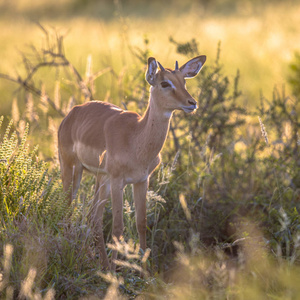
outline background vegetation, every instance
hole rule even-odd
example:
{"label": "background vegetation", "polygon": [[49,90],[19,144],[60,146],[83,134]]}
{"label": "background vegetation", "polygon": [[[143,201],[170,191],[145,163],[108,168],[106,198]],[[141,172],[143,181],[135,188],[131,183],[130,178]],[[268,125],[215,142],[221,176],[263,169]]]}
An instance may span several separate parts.
{"label": "background vegetation", "polygon": [[[297,299],[299,294],[300,197],[299,76],[299,28],[297,24],[300,6],[296,1],[274,1],[263,3],[259,1],[170,1],[166,7],[159,1],[100,1],[64,0],[54,4],[45,0],[34,3],[24,0],[0,2],[0,34],[2,63],[0,69],[0,124],[0,254],[2,258],[0,269],[0,298],[56,299],[99,298],[242,299]],[[163,154],[163,163],[152,177],[147,202],[148,229],[147,244],[152,252],[138,253],[131,186],[125,189],[125,226],[124,241],[115,245],[111,239],[111,206],[107,206],[104,224],[109,249],[116,246],[121,255],[116,274],[102,273],[87,220],[94,182],[90,176],[85,176],[78,196],[70,208],[66,204],[62,190],[57,157],[56,133],[62,118],[73,105],[92,99],[101,99],[143,113],[150,93],[144,77],[147,56],[153,55],[165,66],[172,67],[176,59],[181,64],[197,54],[207,54],[208,61],[198,77],[188,82],[188,88],[198,101],[199,108],[196,114],[188,116],[181,112],[175,113]],[[141,274],[141,265],[147,268]]]}

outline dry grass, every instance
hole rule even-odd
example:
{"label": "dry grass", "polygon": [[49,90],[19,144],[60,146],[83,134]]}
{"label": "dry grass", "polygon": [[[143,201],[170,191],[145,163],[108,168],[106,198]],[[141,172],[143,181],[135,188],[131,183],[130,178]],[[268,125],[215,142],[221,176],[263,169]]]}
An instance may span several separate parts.
{"label": "dry grass", "polygon": [[[261,89],[269,98],[275,84],[281,86],[285,81],[288,63],[291,59],[295,50],[299,49],[300,32],[298,24],[298,17],[300,13],[300,5],[279,4],[262,7],[259,12],[251,10],[246,4],[235,15],[217,14],[211,14],[194,5],[188,12],[179,15],[169,14],[162,18],[153,16],[141,17],[133,13],[129,16],[121,12],[107,22],[102,19],[90,18],[86,15],[69,16],[65,18],[42,15],[35,18],[48,26],[53,26],[66,33],[65,49],[70,59],[80,71],[86,67],[86,59],[90,54],[93,61],[93,67],[97,70],[110,66],[118,73],[124,68],[125,72],[135,67],[136,62],[130,53],[130,47],[142,47],[145,36],[149,39],[152,55],[159,58],[163,64],[172,66],[176,58],[182,62],[173,45],[169,43],[170,35],[181,42],[196,37],[200,45],[200,51],[208,56],[208,65],[215,60],[217,44],[221,42],[221,54],[225,72],[232,78],[239,68],[241,73],[241,85],[246,96],[245,103],[249,105],[255,104],[259,99],[259,93]],[[17,10],[17,23],[12,12],[0,19],[1,30],[0,35],[0,56],[7,58],[1,62],[0,73],[15,73],[21,63],[18,50],[23,49],[25,44],[30,44],[41,39],[41,32],[25,12],[23,18],[21,13],[27,11],[29,1],[18,1]],[[5,111],[11,103],[11,93],[13,86],[9,89],[5,82],[0,82],[0,89],[5,91],[5,97],[7,101],[1,100]],[[105,99],[106,91],[111,89],[111,83],[109,79],[103,80],[101,90],[95,91],[98,98]]]}

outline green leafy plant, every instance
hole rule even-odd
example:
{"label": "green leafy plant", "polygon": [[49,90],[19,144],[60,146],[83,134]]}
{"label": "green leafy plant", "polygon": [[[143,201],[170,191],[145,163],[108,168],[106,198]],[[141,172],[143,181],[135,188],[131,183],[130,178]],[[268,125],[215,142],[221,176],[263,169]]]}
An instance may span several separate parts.
{"label": "green leafy plant", "polygon": [[34,215],[38,220],[53,225],[58,223],[65,214],[68,209],[64,200],[64,195],[59,180],[59,174],[57,170],[49,171],[49,165],[38,158],[37,147],[30,151],[27,141],[29,125],[27,125],[20,142],[16,131],[12,130],[12,122],[11,120],[0,143],[0,184],[1,188],[0,195],[0,200],[3,204],[0,209],[2,226],[5,228],[7,222],[22,222]]}
{"label": "green leafy plant", "polygon": [[293,93],[298,99],[300,95],[300,87],[299,83],[300,71],[300,54],[299,52],[295,52],[293,62],[289,65],[290,71],[288,81],[292,88]]}

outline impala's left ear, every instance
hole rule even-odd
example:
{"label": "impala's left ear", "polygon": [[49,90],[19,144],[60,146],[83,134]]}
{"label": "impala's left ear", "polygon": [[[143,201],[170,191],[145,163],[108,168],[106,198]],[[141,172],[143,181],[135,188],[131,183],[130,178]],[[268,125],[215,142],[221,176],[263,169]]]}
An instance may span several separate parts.
{"label": "impala's left ear", "polygon": [[157,62],[155,58],[151,57],[149,57],[148,60],[148,67],[146,73],[146,79],[149,84],[153,86],[155,84],[155,80],[157,69]]}
{"label": "impala's left ear", "polygon": [[181,66],[179,70],[180,70],[184,77],[185,78],[191,78],[196,76],[200,71],[206,60],[206,56],[204,55],[200,56],[198,56],[192,59],[186,63],[182,66]]}

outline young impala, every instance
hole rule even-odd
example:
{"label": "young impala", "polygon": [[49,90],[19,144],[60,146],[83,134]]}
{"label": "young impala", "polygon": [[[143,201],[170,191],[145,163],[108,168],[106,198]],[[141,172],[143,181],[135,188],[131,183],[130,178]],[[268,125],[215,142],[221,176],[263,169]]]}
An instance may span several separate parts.
{"label": "young impala", "polygon": [[[166,139],[173,110],[182,110],[187,113],[195,111],[197,107],[197,103],[186,89],[185,79],[195,77],[199,72],[206,60],[206,56],[199,56],[192,59],[179,68],[176,61],[175,70],[165,69],[152,56],[148,60],[148,68],[146,72],[146,80],[151,85],[149,102],[145,113],[141,116],[134,112],[126,111],[112,104],[98,101],[92,101],[74,107],[61,123],[58,132],[58,143],[60,164],[64,191],[68,193],[70,203],[75,196],[79,187],[83,170],[88,171],[95,175],[96,181],[95,195],[91,211],[92,222],[103,268],[108,268],[109,264],[104,241],[102,227],[103,213],[106,201],[111,197],[112,204],[113,224],[112,235],[119,239],[123,233],[123,189],[128,184],[133,184],[134,190],[134,199],[136,214],[136,222],[141,249],[146,250],[146,199],[149,177],[160,162],[160,152]],[[118,254],[113,250],[112,263]]]}

